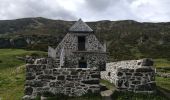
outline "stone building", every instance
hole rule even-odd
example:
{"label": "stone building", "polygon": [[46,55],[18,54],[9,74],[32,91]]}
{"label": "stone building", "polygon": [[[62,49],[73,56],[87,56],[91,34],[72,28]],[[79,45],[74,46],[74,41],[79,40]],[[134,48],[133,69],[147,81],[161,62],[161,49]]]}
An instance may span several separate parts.
{"label": "stone building", "polygon": [[26,72],[25,94],[27,98],[28,97],[34,98],[35,97],[43,92],[47,91],[51,92],[55,94],[60,93],[71,96],[80,96],[84,94],[89,92],[92,93],[99,93],[100,91],[100,87],[99,83],[100,77],[100,71],[105,69],[106,62],[107,58],[106,51],[106,46],[101,44],[98,40],[94,34],[94,31],[85,23],[80,19],[69,29],[69,31],[58,46],[54,49],[51,47],[48,48],[48,58],[32,59],[31,57],[28,61],[27,59]]}
{"label": "stone building", "polygon": [[115,62],[107,63],[106,66],[106,71],[101,71],[101,78],[110,81],[112,83],[114,83],[117,89],[121,91],[125,91],[142,92],[149,92],[151,93],[155,91],[155,85],[156,87],[155,80],[155,68],[153,66],[153,61],[150,59],[142,59],[140,60],[131,60]]}

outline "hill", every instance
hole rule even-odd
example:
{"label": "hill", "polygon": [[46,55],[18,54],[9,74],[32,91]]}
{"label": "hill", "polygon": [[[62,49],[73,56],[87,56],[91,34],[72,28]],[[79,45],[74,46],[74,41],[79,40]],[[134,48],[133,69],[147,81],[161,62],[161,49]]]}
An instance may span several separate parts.
{"label": "hill", "polygon": [[[110,54],[110,60],[120,60],[133,59],[137,59],[145,57],[157,58],[161,58],[170,60],[170,24],[169,22],[165,23],[148,23],[146,22],[142,23],[130,20],[118,21],[114,21],[102,20],[104,21],[88,22],[86,23],[94,30],[96,35],[98,39],[103,43],[105,39],[107,44],[107,49]],[[39,17],[37,18],[28,18],[12,20],[1,20],[0,23],[0,48],[22,48],[34,50],[41,50],[45,51],[47,50],[47,46],[50,45],[54,47],[56,47],[59,42],[60,42],[67,32],[69,28],[74,22],[72,21],[54,20]]]}

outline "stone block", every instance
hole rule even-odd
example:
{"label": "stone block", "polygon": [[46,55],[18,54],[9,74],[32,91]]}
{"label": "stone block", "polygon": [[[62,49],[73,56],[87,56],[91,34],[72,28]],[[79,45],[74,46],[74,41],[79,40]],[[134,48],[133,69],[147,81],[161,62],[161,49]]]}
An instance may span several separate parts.
{"label": "stone block", "polygon": [[143,74],[141,73],[134,73],[135,76],[143,76]]}
{"label": "stone block", "polygon": [[35,77],[34,73],[29,72],[27,73],[26,74],[26,80],[31,80],[35,79]]}
{"label": "stone block", "polygon": [[33,89],[32,87],[26,87],[24,93],[25,91],[25,95],[32,95]]}
{"label": "stone block", "polygon": [[59,76],[58,75],[57,80],[65,80],[65,76]]}
{"label": "stone block", "polygon": [[87,80],[85,81],[86,80],[82,81],[82,83],[87,84],[99,84],[99,80]]}
{"label": "stone block", "polygon": [[38,79],[45,80],[55,80],[57,78],[55,76],[47,75],[42,75],[38,76]]}
{"label": "stone block", "polygon": [[153,66],[153,60],[148,58],[147,58],[143,59],[143,60],[141,65],[144,66]]}
{"label": "stone block", "polygon": [[122,72],[118,72],[117,75],[118,77],[119,75],[119,77],[123,75],[123,73]]}
{"label": "stone block", "polygon": [[95,74],[90,76],[93,78],[100,78],[100,74]]}
{"label": "stone block", "polygon": [[139,84],[142,82],[138,81],[132,81],[132,84],[136,84],[134,85]]}
{"label": "stone block", "polygon": [[150,68],[140,68],[136,69],[136,72],[150,72],[154,71]]}

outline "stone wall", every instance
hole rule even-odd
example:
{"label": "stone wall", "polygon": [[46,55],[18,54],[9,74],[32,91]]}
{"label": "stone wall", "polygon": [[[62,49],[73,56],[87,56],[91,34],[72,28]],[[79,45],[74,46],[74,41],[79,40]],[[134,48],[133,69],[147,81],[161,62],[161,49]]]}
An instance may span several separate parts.
{"label": "stone wall", "polygon": [[121,91],[125,91],[124,90],[128,91],[141,92],[153,92],[155,88],[155,68],[153,66],[153,61],[150,59],[144,59],[140,60],[131,60],[115,62],[107,63],[106,66],[106,71],[102,71],[101,74],[101,78],[110,81],[110,82],[115,84],[116,88]]}
{"label": "stone wall", "polygon": [[39,59],[36,64],[27,64],[26,67],[26,74],[25,91],[25,95],[29,96],[33,98],[37,95],[45,91],[49,91],[55,94],[60,93],[62,93],[71,96],[80,96],[86,93],[90,92],[95,93],[99,93],[100,89],[99,82],[100,76],[100,72],[99,70],[95,70],[88,68],[58,68],[58,65],[53,63],[57,62],[51,58],[47,58],[49,59]]}
{"label": "stone wall", "polygon": [[57,56],[61,55],[60,54],[61,49],[64,48],[66,52],[66,54],[66,55],[70,55],[68,54],[67,53],[69,53],[75,51],[79,50],[78,49],[78,36],[86,36],[86,43],[84,44],[86,44],[85,48],[86,46],[86,51],[96,51],[105,52],[104,49],[105,49],[103,45],[101,44],[93,33],[67,33],[65,37],[63,39],[59,44],[55,50],[56,50]]}

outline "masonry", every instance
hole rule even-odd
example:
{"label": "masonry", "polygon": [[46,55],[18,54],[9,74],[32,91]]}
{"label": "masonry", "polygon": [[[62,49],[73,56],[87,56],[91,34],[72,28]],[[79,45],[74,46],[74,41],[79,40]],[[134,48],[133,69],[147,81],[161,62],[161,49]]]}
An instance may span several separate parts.
{"label": "masonry", "polygon": [[105,45],[100,43],[94,34],[93,30],[85,23],[80,19],[80,20],[75,23],[69,30],[69,31],[63,39],[55,49],[49,46],[48,51],[48,56],[47,58],[43,58],[35,59],[31,57],[27,59],[26,72],[25,93],[26,96],[23,98],[34,98],[42,93],[47,91],[52,93],[55,94],[59,94],[61,93],[70,96],[80,96],[87,93],[100,93],[100,87],[99,83],[100,77],[100,71],[105,70],[105,67],[107,59],[106,47]]}
{"label": "masonry", "polygon": [[155,80],[155,68],[153,66],[153,61],[150,59],[142,59],[140,60],[131,60],[115,62],[107,63],[106,66],[106,71],[102,71],[101,74],[101,78],[110,81],[112,83],[114,83],[116,87],[119,91],[126,91],[143,92],[154,92],[155,90],[155,85],[156,87]]}

